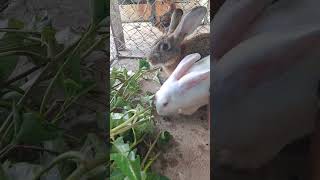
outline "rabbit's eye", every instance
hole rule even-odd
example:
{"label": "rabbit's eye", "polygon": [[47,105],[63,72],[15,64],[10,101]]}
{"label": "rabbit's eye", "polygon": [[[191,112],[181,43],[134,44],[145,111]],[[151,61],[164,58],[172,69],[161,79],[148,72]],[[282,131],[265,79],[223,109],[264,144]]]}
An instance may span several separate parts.
{"label": "rabbit's eye", "polygon": [[163,105],[165,108],[168,104],[168,102],[165,102]]}
{"label": "rabbit's eye", "polygon": [[160,47],[161,49],[161,50],[165,51],[169,49],[169,45],[166,43],[162,43]]}

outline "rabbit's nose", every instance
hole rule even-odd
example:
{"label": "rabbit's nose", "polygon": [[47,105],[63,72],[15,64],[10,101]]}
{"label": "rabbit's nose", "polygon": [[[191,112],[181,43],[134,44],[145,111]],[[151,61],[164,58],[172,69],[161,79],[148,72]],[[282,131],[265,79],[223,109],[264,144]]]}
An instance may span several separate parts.
{"label": "rabbit's nose", "polygon": [[153,62],[157,62],[157,61],[159,58],[160,57],[158,53],[154,53],[154,54],[151,53],[148,57],[149,60]]}
{"label": "rabbit's nose", "polygon": [[157,114],[161,116],[164,116],[165,115],[162,109],[160,108],[156,108]]}

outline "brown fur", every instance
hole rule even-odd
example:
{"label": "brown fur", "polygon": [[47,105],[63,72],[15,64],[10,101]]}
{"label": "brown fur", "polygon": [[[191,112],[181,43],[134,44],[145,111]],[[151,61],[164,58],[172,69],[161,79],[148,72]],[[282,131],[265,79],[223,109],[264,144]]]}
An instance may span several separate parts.
{"label": "brown fur", "polygon": [[190,54],[195,53],[199,53],[202,57],[208,55],[210,51],[210,37],[208,33],[200,34],[189,39],[186,39],[186,36],[196,30],[196,28],[201,24],[201,20],[204,16],[206,12],[206,7],[196,7],[186,14],[184,15],[182,9],[176,9],[172,15],[172,20],[170,28],[169,26],[169,31],[155,42],[148,56],[149,62],[153,65],[161,65],[168,76],[174,71],[176,67],[184,57]]}
{"label": "brown fur", "polygon": [[[190,39],[184,40],[181,45],[181,52],[180,56],[174,59],[173,59],[169,61],[173,63],[172,64],[163,66],[164,69],[167,74],[170,75],[174,70],[183,58],[188,55],[194,53],[199,53],[201,56],[202,57],[209,55],[210,55],[210,34],[208,33],[205,33],[197,35]],[[194,45],[195,41],[198,45],[196,46]],[[195,40],[196,38],[196,42]]]}

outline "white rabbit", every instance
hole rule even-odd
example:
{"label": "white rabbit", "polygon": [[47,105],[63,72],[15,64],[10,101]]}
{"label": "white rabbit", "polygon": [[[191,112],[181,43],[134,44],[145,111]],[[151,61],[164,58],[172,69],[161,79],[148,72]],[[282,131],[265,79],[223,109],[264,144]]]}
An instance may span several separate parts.
{"label": "white rabbit", "polygon": [[170,76],[156,93],[155,97],[155,101],[156,109],[159,115],[182,114],[186,115],[190,115],[194,113],[199,108],[209,103],[210,72],[210,56],[207,56],[199,61],[201,57],[199,53],[195,53],[184,57]]}

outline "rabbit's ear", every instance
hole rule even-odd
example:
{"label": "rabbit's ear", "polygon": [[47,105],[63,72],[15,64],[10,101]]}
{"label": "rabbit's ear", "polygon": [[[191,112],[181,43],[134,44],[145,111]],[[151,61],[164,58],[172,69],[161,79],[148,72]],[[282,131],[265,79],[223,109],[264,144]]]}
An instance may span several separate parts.
{"label": "rabbit's ear", "polygon": [[171,75],[170,77],[175,79],[178,80],[183,76],[184,76],[186,72],[190,69],[195,62],[201,58],[200,54],[198,53],[193,53],[195,54],[191,54],[183,58]]}
{"label": "rabbit's ear", "polygon": [[196,86],[197,86],[203,81],[209,78],[210,78],[210,71],[203,71],[205,72],[195,73],[191,73],[184,76],[179,80],[180,87],[183,92],[184,92]]}
{"label": "rabbit's ear", "polygon": [[240,42],[243,35],[247,30],[252,22],[266,6],[272,2],[272,0],[247,0],[237,1],[231,0],[229,1],[227,0],[220,8],[213,20],[210,28],[213,35],[211,42],[212,47],[210,47],[216,51],[213,54],[213,56],[219,59],[227,52]]}
{"label": "rabbit's ear", "polygon": [[169,30],[169,33],[173,33],[178,25],[182,17],[183,13],[182,9],[175,9],[173,12],[171,19]]}
{"label": "rabbit's ear", "polygon": [[206,14],[207,13],[207,9],[206,8],[202,6],[200,6],[193,8],[193,9],[182,17],[181,21],[174,32],[175,36],[182,40],[182,39],[188,35],[189,35],[201,24],[202,20]]}

